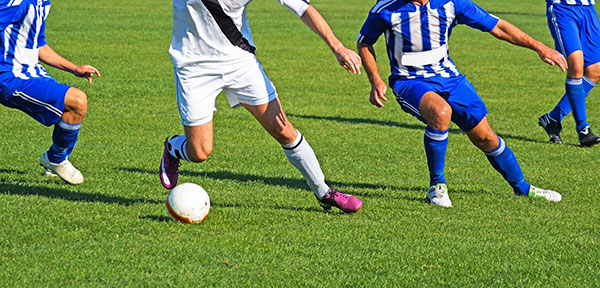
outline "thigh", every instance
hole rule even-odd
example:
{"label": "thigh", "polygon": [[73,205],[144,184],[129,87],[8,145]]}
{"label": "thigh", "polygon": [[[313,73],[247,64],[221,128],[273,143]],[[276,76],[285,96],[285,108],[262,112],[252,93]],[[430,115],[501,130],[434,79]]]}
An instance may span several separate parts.
{"label": "thigh", "polygon": [[213,118],[213,114],[216,109],[215,102],[216,98],[222,90],[224,85],[221,72],[219,66],[203,65],[187,65],[182,67],[175,67],[174,77],[176,88],[176,94],[178,107],[181,117],[181,121],[184,126],[198,126],[210,122]]}
{"label": "thigh", "polygon": [[487,109],[483,101],[477,93],[474,87],[466,78],[462,78],[451,91],[447,100],[452,109],[452,121],[460,127],[460,129],[466,132],[476,127],[479,123],[488,113]]}
{"label": "thigh", "polygon": [[427,123],[423,116],[419,110],[421,100],[426,93],[431,92],[440,93],[439,85],[421,80],[398,80],[396,81],[392,81],[391,86],[396,98],[402,109],[424,123]]}
{"label": "thigh", "polygon": [[13,78],[3,82],[2,87],[3,100],[0,102],[5,106],[21,110],[42,124],[48,126],[52,125],[58,122],[62,116],[64,109],[66,93],[72,87],[65,84],[59,83],[51,77],[41,77],[37,78],[31,78],[26,80],[19,78]]}
{"label": "thigh", "polygon": [[600,21],[598,15],[594,6],[583,6],[582,9],[584,12],[583,22],[584,24],[581,33],[583,34],[581,35],[584,57],[584,64],[586,67],[600,62]]}
{"label": "thigh", "polygon": [[241,104],[245,104],[253,106],[263,105],[268,103],[277,97],[276,89],[267,76],[262,66],[253,54],[238,62],[230,64],[224,74],[225,92],[230,103],[231,107],[236,107]]}
{"label": "thigh", "polygon": [[554,4],[548,5],[547,14],[548,26],[555,43],[555,48],[565,57],[578,50],[582,50],[579,22],[581,17],[576,10],[578,6],[562,4]]}

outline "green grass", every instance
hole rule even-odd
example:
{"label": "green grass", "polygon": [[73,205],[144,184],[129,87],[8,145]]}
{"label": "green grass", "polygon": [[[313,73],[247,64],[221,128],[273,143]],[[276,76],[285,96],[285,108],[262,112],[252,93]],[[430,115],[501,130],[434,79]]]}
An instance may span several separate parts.
{"label": "green grass", "polygon": [[[162,140],[169,134],[182,132],[175,101],[172,67],[167,51],[170,40],[171,5],[169,1],[90,1],[55,1],[47,25],[48,44],[75,63],[95,65],[104,76],[91,84],[54,69],[48,70],[57,80],[83,89],[89,96],[89,110],[72,161],[87,177],[79,187],[42,177],[37,158],[49,147],[51,131],[19,111],[1,107],[0,208],[0,286],[92,287],[319,286],[338,287],[443,286],[600,287],[600,211],[598,207],[600,148],[578,148],[572,117],[564,120],[563,145],[550,145],[536,118],[553,107],[563,92],[564,74],[542,63],[534,52],[498,41],[491,36],[462,26],[455,29],[451,44],[451,55],[461,71],[466,74],[488,106],[490,123],[513,149],[529,182],[563,193],[563,202],[556,204],[513,196],[510,187],[456,126],[451,127],[446,172],[453,209],[434,208],[423,202],[428,176],[422,140],[424,125],[400,109],[389,92],[386,108],[378,109],[368,103],[369,86],[366,76],[347,75],[338,65],[324,43],[276,1],[254,1],[248,10],[258,56],[275,86],[291,120],[311,143],[332,186],[360,197],[365,204],[357,214],[323,213],[298,173],[287,161],[277,143],[243,109],[230,109],[222,95],[217,102],[214,155],[204,164],[183,164],[180,181],[199,183],[209,192],[213,207],[207,219],[199,225],[184,225],[169,220],[164,207],[167,191],[162,188],[156,174],[162,151]],[[482,0],[478,4],[553,46],[546,24],[544,1]],[[354,48],[355,38],[373,1],[346,0],[313,1],[346,46]],[[600,128],[600,92],[593,90],[588,99],[589,122]],[[376,46],[383,78],[389,72],[382,38]]]}

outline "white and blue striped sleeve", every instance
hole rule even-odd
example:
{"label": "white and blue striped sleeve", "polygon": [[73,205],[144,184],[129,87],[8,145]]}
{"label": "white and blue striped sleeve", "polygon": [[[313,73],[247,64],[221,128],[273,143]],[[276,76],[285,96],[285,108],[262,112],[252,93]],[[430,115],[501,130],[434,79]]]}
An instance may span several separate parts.
{"label": "white and blue striped sleeve", "polygon": [[368,16],[359,33],[357,37],[357,42],[371,45],[375,43],[378,39],[380,35],[386,31],[390,26],[390,22],[386,20],[384,16],[380,13],[374,13],[370,12]]}
{"label": "white and blue striped sleeve", "polygon": [[486,11],[470,0],[454,0],[456,12],[457,24],[464,24],[476,29],[486,32],[493,30],[499,21],[498,17],[492,15]]}
{"label": "white and blue striped sleeve", "polygon": [[286,7],[298,17],[302,17],[309,5],[309,0],[278,0],[282,5]]}

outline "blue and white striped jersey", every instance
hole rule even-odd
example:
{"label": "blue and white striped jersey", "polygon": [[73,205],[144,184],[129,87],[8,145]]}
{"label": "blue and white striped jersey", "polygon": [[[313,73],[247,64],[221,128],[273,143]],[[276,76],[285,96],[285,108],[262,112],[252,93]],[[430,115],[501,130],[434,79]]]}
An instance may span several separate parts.
{"label": "blue and white striped jersey", "polygon": [[45,69],[39,64],[39,47],[46,45],[45,32],[45,20],[50,10],[50,0],[0,0],[0,75],[7,72],[11,72],[16,77],[27,79],[34,77],[47,76]]}
{"label": "blue and white striped jersey", "polygon": [[418,5],[409,0],[379,0],[371,10],[357,38],[358,42],[373,45],[381,34],[385,33],[388,55],[390,62],[392,77],[403,79],[428,78],[433,76],[454,77],[461,75],[457,68],[448,55],[448,40],[454,27],[458,24],[464,24],[482,31],[491,31],[498,22],[498,18],[489,14],[470,0],[432,0],[424,6]]}
{"label": "blue and white striped jersey", "polygon": [[588,6],[595,5],[595,0],[547,0],[545,1],[549,4],[564,4],[569,5]]}

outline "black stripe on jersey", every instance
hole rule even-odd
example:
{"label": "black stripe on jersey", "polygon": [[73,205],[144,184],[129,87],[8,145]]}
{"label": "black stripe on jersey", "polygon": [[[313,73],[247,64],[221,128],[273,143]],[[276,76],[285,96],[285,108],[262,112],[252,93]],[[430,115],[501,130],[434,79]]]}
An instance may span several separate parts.
{"label": "black stripe on jersey", "polygon": [[203,3],[209,11],[217,23],[219,27],[224,34],[232,44],[250,53],[254,54],[255,49],[256,48],[249,44],[248,40],[244,38],[241,32],[237,28],[235,24],[231,18],[226,15],[221,6],[218,0],[202,0]]}

